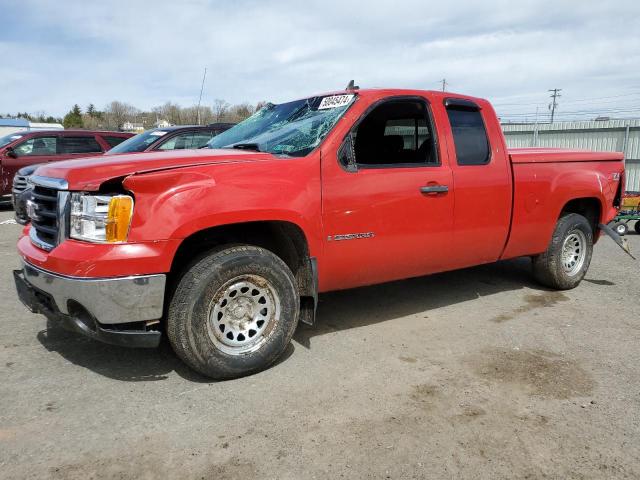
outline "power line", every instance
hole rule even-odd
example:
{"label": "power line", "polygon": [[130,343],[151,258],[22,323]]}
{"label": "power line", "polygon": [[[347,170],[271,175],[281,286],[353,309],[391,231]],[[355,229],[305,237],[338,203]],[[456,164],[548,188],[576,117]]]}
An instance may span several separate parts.
{"label": "power line", "polygon": [[[601,97],[594,97],[572,100],[567,100],[563,101],[564,104],[590,101],[594,101],[612,99],[640,95],[640,92],[632,92],[634,93],[629,93],[617,95]],[[543,102],[525,104],[520,102],[514,103],[501,103],[500,101],[492,102],[493,106],[533,106],[542,105]],[[611,103],[609,102],[601,102],[604,103]],[[525,96],[531,96],[529,95],[522,95]]]}

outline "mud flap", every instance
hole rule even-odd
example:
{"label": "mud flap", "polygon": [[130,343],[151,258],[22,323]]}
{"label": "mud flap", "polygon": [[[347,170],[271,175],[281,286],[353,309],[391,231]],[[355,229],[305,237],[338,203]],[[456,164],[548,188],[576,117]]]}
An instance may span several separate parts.
{"label": "mud flap", "polygon": [[613,239],[615,243],[619,245],[630,257],[636,260],[636,257],[631,253],[629,245],[627,239],[622,237],[615,232],[612,228],[608,226],[603,224],[599,224],[598,226],[600,230],[601,230]]}

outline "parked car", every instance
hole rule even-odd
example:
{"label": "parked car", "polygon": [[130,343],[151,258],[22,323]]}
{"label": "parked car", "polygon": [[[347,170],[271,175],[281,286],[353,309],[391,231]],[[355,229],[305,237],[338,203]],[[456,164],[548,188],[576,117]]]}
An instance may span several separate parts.
{"label": "parked car", "polygon": [[524,256],[532,257],[534,277],[544,286],[555,289],[573,289],[584,279],[601,229],[617,215],[624,171],[623,154],[553,149],[508,149],[492,105],[487,100],[445,92],[385,89],[348,90],[272,105],[209,141],[209,149],[113,156],[97,168],[87,159],[42,166],[33,174],[34,200],[29,213],[32,221],[17,245],[22,267],[14,272],[17,293],[27,307],[95,339],[120,345],[155,347],[165,333],[179,357],[198,372],[217,379],[251,374],[269,366],[284,353],[299,321],[313,324],[319,293],[402,279]]}
{"label": "parked car", "polygon": [[134,134],[118,132],[76,130],[53,130],[49,131],[30,131],[13,133],[0,138],[0,203],[10,203],[14,176],[20,168],[30,165],[100,155],[129,138]]}
{"label": "parked car", "polygon": [[[234,123],[217,123],[206,126],[180,126],[154,129],[121,141],[118,145],[106,152],[106,155],[159,150],[159,151],[192,148],[200,148],[206,145],[208,141],[216,135],[232,127]],[[15,218],[18,223],[25,224],[29,221],[26,211],[26,203],[30,196],[27,187],[29,183],[28,178],[39,165],[30,165],[21,169],[17,172],[13,182],[12,201],[15,213]]]}
{"label": "parked car", "polygon": [[137,135],[124,142],[106,153],[110,155],[116,154],[131,153],[151,151],[158,151],[202,148],[215,136],[232,127],[235,124],[223,123],[204,126],[176,126],[164,128],[156,128]]}
{"label": "parked car", "polygon": [[12,204],[14,211],[14,216],[17,223],[24,225],[30,222],[27,211],[27,202],[31,197],[33,187],[29,179],[33,172],[42,164],[35,164],[23,167],[18,171],[14,177],[12,191]]}

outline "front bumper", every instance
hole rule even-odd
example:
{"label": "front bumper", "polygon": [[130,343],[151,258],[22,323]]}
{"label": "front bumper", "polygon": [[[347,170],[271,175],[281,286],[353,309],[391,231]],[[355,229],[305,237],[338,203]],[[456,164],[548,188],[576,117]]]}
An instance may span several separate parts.
{"label": "front bumper", "polygon": [[159,345],[160,331],[148,330],[144,326],[162,317],[166,276],[162,274],[108,278],[81,278],[58,275],[35,267],[27,262],[23,262],[23,269],[14,271],[14,277],[18,294],[21,300],[32,312],[41,313],[49,318],[61,321],[65,326],[92,338],[108,343],[126,346],[153,347]]}

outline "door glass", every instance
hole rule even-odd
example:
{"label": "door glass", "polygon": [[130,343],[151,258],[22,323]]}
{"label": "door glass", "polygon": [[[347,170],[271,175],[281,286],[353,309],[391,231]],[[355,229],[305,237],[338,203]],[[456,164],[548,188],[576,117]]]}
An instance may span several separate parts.
{"label": "door glass", "polygon": [[214,135],[214,131],[203,131],[201,132],[196,132],[192,137],[192,144],[191,148],[197,149],[205,146]]}
{"label": "door glass", "polygon": [[66,136],[61,138],[61,149],[60,153],[65,154],[71,154],[94,153],[102,152],[102,149],[94,137],[86,136],[80,136],[74,137]]}
{"label": "door glass", "polygon": [[457,162],[460,165],[484,165],[489,163],[490,157],[489,143],[480,110],[470,110],[464,109],[448,108],[447,112],[452,130],[456,150]]}
{"label": "door glass", "polygon": [[408,165],[438,165],[432,129],[428,120],[426,103],[419,100],[400,100],[387,102],[376,107],[362,120],[353,134],[356,163],[360,166],[383,166],[390,167]]}
{"label": "door glass", "polygon": [[157,147],[158,150],[169,150],[186,149],[191,148],[193,132],[188,132],[176,135]]}
{"label": "door glass", "polygon": [[39,137],[31,138],[20,144],[13,149],[17,156],[33,156],[56,155],[57,137],[54,136],[50,137]]}

